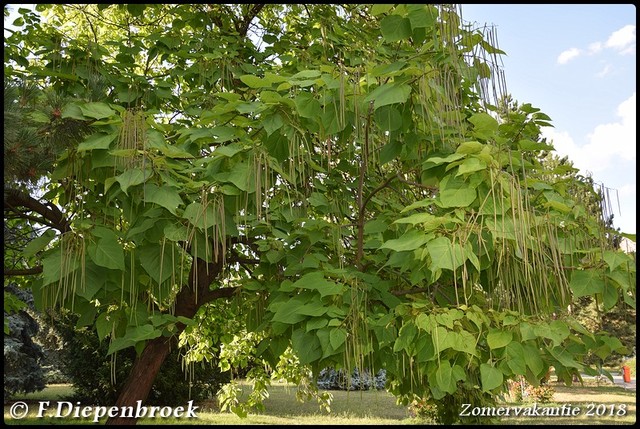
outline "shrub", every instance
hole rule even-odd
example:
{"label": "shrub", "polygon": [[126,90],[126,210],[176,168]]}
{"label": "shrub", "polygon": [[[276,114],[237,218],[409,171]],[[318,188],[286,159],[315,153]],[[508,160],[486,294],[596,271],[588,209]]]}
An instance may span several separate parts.
{"label": "shrub", "polygon": [[411,402],[409,406],[409,410],[412,416],[421,419],[427,420],[433,422],[438,422],[438,414],[437,405],[427,399],[423,398],[416,398]]}
{"label": "shrub", "polygon": [[5,313],[5,320],[8,325],[9,333],[5,332],[4,341],[4,401],[10,399],[14,394],[35,392],[44,389],[45,385],[44,373],[42,367],[42,362],[44,355],[41,347],[33,341],[33,337],[38,332],[39,326],[37,322],[26,309],[32,307],[33,299],[31,293],[23,290],[14,285],[8,284],[5,288],[5,294],[11,293],[26,304],[26,308],[11,314]]}
{"label": "shrub", "polygon": [[[64,339],[63,356],[65,364],[63,371],[73,383],[75,392],[71,400],[100,405],[110,405],[116,402],[118,393],[123,385],[136,357],[135,351],[131,348],[120,351],[114,356],[107,356],[109,341],[99,341],[94,331],[75,327],[76,315],[59,316],[57,327]],[[183,405],[190,399],[198,401],[214,396],[222,384],[228,382],[230,374],[221,372],[217,366],[217,362],[205,365],[197,364],[189,366],[189,374],[185,373],[180,356],[180,350],[175,347],[167,358],[155,380],[147,401],[151,405]]]}
{"label": "shrub", "polygon": [[509,383],[509,390],[511,398],[516,402],[528,402],[547,403],[551,402],[555,393],[555,389],[550,385],[546,383],[542,383],[538,386],[534,386],[528,383],[524,378],[521,377]]}
{"label": "shrub", "polygon": [[356,368],[353,369],[350,379],[347,375],[346,371],[343,369],[336,370],[332,368],[326,368],[321,370],[318,376],[317,384],[319,388],[327,390],[381,390],[385,388],[386,378],[386,370],[380,370],[374,377],[369,370],[365,370],[361,371]]}

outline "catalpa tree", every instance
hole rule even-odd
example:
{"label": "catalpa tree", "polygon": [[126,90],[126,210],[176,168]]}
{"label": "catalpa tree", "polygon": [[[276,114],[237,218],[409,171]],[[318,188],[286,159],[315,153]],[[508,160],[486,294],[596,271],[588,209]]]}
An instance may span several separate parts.
{"label": "catalpa tree", "polygon": [[[192,349],[212,339],[194,334],[205,324],[219,323],[218,333],[240,321],[246,337],[253,339],[252,355],[275,367],[285,354],[315,374],[324,367],[386,369],[389,390],[405,402],[420,397],[437,405],[442,422],[456,421],[460,403],[490,404],[512,378],[523,376],[536,385],[552,365],[560,379],[570,382],[575,374],[594,371],[581,362],[590,350],[601,357],[623,350],[618,339],[585,330],[567,311],[574,298],[594,295],[603,310],[635,300],[635,259],[610,247],[602,209],[604,196],[570,166],[544,161],[553,146],[540,137],[540,127],[549,125],[550,118],[528,103],[511,110],[502,100],[506,95],[493,33],[463,24],[458,7],[427,5],[274,5],[250,4],[142,5],[36,5],[37,13],[21,8],[15,31],[5,41],[5,76],[15,85],[28,85],[40,100],[28,114],[49,140],[67,136],[37,198],[16,187],[5,187],[5,213],[48,228],[24,249],[22,260],[34,265],[14,270],[34,291],[39,308],[66,307],[80,315],[78,326],[92,326],[111,354],[133,346],[139,355],[116,405],[126,407],[146,398],[160,366],[187,326]],[[217,311],[207,319],[207,305]]]}

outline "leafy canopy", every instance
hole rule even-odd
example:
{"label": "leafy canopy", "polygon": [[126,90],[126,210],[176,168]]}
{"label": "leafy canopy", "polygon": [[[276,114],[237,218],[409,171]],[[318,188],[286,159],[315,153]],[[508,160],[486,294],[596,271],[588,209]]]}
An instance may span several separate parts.
{"label": "leafy canopy", "polygon": [[[220,317],[211,316],[210,334],[230,345],[234,333],[249,332],[250,354],[275,368],[285,352],[316,371],[326,367],[386,368],[392,392],[408,401],[417,394],[454,410],[456,401],[484,401],[503,390],[508,379],[523,375],[536,384],[551,365],[567,383],[577,371],[591,371],[580,360],[591,349],[603,355],[622,350],[619,341],[584,329],[565,313],[573,298],[593,294],[606,310],[621,300],[635,306],[635,259],[606,247],[599,193],[570,167],[543,162],[552,145],[539,136],[551,118],[528,104],[504,111],[496,106],[504,86],[494,60],[500,53],[491,34],[464,24],[456,7],[428,5],[225,5],[36,5],[43,17],[22,8],[17,30],[5,42],[5,75],[37,85],[43,93],[54,92],[66,101],[55,121],[78,121],[90,128],[61,154],[47,178],[45,199],[58,205],[70,223],[68,229],[42,234],[27,250],[41,261],[42,275],[33,285],[40,306],[63,305],[80,314],[79,325],[94,326],[100,338],[110,340],[110,354],[131,346],[141,352],[148,340],[176,334],[194,321],[170,312],[177,294],[189,284],[194,264],[201,260],[221,269],[213,282],[199,287],[234,290],[234,298],[214,303],[236,321],[234,332]],[[182,335],[200,360],[206,356],[200,323]]]}

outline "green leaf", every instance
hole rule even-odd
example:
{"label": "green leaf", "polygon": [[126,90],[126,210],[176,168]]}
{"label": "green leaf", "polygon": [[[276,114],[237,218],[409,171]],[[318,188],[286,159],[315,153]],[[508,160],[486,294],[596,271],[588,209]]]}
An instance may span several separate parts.
{"label": "green leaf", "polygon": [[210,128],[191,128],[185,131],[183,134],[189,137],[190,142],[195,142],[200,139],[212,140],[216,143],[223,143],[236,138],[236,131],[233,127],[227,126],[217,126]]}
{"label": "green leaf", "polygon": [[137,17],[141,16],[143,15],[147,5],[145,4],[127,4],[126,6],[127,10],[132,16]]}
{"label": "green leaf", "polygon": [[[110,274],[114,273],[114,271],[106,269],[90,263],[86,263],[84,270],[84,286],[80,284],[76,291],[76,295],[81,297],[88,301],[91,301],[105,285],[107,282],[111,281]],[[95,308],[94,304],[91,305]],[[82,313],[75,311],[79,314]]]}
{"label": "green leaf", "polygon": [[304,365],[314,362],[322,358],[323,352],[321,344],[317,335],[311,332],[306,332],[302,329],[298,329],[293,332],[291,339],[292,343],[292,347],[298,357],[301,364]]}
{"label": "green leaf", "polygon": [[442,360],[439,365],[436,371],[435,376],[435,380],[439,389],[444,392],[451,394],[453,394],[457,391],[456,380],[455,380],[450,362],[446,360]]}
{"label": "green leaf", "polygon": [[201,203],[193,202],[186,207],[182,217],[186,219],[194,226],[201,229],[207,229],[217,224],[218,216],[215,212],[213,207],[210,203],[206,208]]}
{"label": "green leaf", "polygon": [[167,242],[164,246],[157,244],[147,244],[136,249],[136,253],[142,266],[147,273],[157,284],[161,284],[170,278],[175,269],[178,259],[178,255],[173,255],[171,242]]}
{"label": "green leaf", "polygon": [[332,328],[329,334],[329,338],[331,346],[334,350],[338,350],[346,341],[348,335],[346,330],[341,328]]}
{"label": "green leaf", "polygon": [[534,375],[536,377],[540,377],[544,369],[544,362],[540,355],[540,351],[535,347],[531,345],[527,344],[523,345],[524,353],[524,357],[526,364]]}
{"label": "green leaf", "polygon": [[477,158],[467,158],[462,164],[458,166],[458,172],[456,176],[470,173],[483,170],[487,168],[487,166],[485,162]]}
{"label": "green leaf", "polygon": [[436,156],[431,157],[425,160],[423,164],[423,170],[427,170],[439,165],[456,161],[465,157],[465,154],[461,153],[454,153],[444,157]]}
{"label": "green leaf", "polygon": [[384,244],[380,246],[380,249],[385,249],[385,248],[393,250],[397,252],[410,250],[414,250],[420,247],[424,244],[429,240],[429,236],[421,231],[413,229],[404,234],[400,238],[388,240]]}
{"label": "green leaf", "polygon": [[425,362],[436,359],[436,355],[435,350],[432,339],[429,335],[418,335],[416,342],[415,348],[416,352],[415,353],[417,362]]}
{"label": "green leaf", "polygon": [[98,120],[106,118],[116,114],[116,111],[111,108],[108,104],[99,102],[93,102],[91,103],[79,104],[78,106],[82,112],[85,117],[93,118]]}
{"label": "green leaf", "polygon": [[153,175],[150,169],[143,170],[139,168],[132,168],[115,177],[120,185],[123,192],[128,196],[128,192],[127,192],[130,187],[138,185],[143,183]]}
{"label": "green leaf", "polygon": [[253,186],[249,179],[250,179],[252,172],[251,167],[248,162],[241,161],[233,165],[231,171],[224,171],[214,174],[213,178],[218,181],[224,183],[233,183],[240,191],[250,192],[250,186]]}
{"label": "green leaf", "polygon": [[256,76],[252,75],[244,75],[239,77],[240,81],[241,81],[247,85],[248,87],[253,88],[271,87],[272,86],[271,82],[269,82]]}
{"label": "green leaf", "polygon": [[84,141],[78,145],[77,150],[78,152],[82,152],[94,150],[99,149],[108,149],[111,143],[116,139],[117,135],[116,133],[110,134],[97,133],[90,136]]}
{"label": "green leaf", "polygon": [[110,232],[110,235],[97,240],[97,246],[93,259],[96,265],[111,269],[122,270],[123,272],[125,268],[124,257],[124,252],[122,247],[117,240],[117,236],[111,231],[104,229]]}
{"label": "green leaf", "polygon": [[308,332],[312,330],[315,330],[323,328],[329,323],[328,319],[324,318],[316,318],[311,320],[307,321],[306,326],[306,331]]}
{"label": "green leaf", "polygon": [[407,323],[400,328],[399,333],[394,345],[393,352],[396,353],[403,350],[409,350],[413,346],[415,338],[418,332],[417,327],[412,323]]}
{"label": "green leaf", "polygon": [[571,279],[569,286],[573,291],[575,297],[589,296],[598,293],[604,293],[605,282],[597,270],[586,269],[588,270],[577,270],[572,272]]}
{"label": "green leaf", "polygon": [[383,147],[380,152],[380,163],[385,164],[391,161],[401,154],[402,150],[402,143],[398,140],[392,140]]}
{"label": "green leaf", "polygon": [[294,283],[291,287],[318,291],[322,297],[329,295],[333,295],[342,294],[344,287],[341,285],[325,279],[322,272],[318,271],[306,274]]}
{"label": "green leaf", "polygon": [[33,256],[47,247],[47,246],[56,235],[55,231],[52,229],[47,229],[42,235],[30,241],[24,248],[22,252],[22,255],[27,258]]}
{"label": "green leaf", "polygon": [[408,14],[412,29],[421,28],[430,28],[434,24],[437,17],[437,10],[432,6],[423,6],[420,8],[411,10]]}
{"label": "green leaf", "polygon": [[321,115],[319,121],[323,128],[325,134],[329,135],[338,133],[344,129],[344,124],[341,124],[338,112],[334,104],[325,105],[324,111]]}
{"label": "green leaf", "polygon": [[387,105],[406,102],[411,92],[411,88],[408,84],[387,83],[378,87],[369,94],[364,100],[366,102],[374,101],[374,108],[377,109],[380,107]]}
{"label": "green leaf", "polygon": [[294,100],[298,114],[302,117],[307,118],[316,119],[320,116],[321,112],[321,107],[320,103],[311,93],[307,92],[302,92],[298,94]]}
{"label": "green leaf", "polygon": [[512,371],[516,374],[521,375],[526,375],[527,369],[524,348],[520,343],[516,342],[511,342],[506,346],[507,360],[507,364]]}
{"label": "green leaf", "polygon": [[127,329],[126,334],[122,337],[114,339],[109,346],[108,355],[125,348],[131,347],[136,345],[136,343],[156,338],[162,335],[162,329],[156,329],[152,324],[145,324],[147,325],[135,326],[129,326]]}
{"label": "green leaf", "polygon": [[482,389],[483,391],[488,392],[502,385],[503,381],[503,375],[501,371],[495,368],[488,364],[484,363],[480,365],[480,374]]}
{"label": "green leaf", "polygon": [[501,348],[506,346],[512,342],[512,333],[507,331],[497,330],[493,330],[488,333],[487,337],[487,341],[489,348],[493,350]]}
{"label": "green leaf", "polygon": [[188,239],[188,229],[185,225],[179,224],[168,224],[164,229],[164,235],[166,239],[171,241],[178,242],[182,241],[186,242]]}
{"label": "green leaf", "polygon": [[267,136],[270,136],[274,132],[281,128],[285,124],[280,113],[276,113],[269,115],[265,116],[262,120],[263,127],[267,133]]}
{"label": "green leaf", "polygon": [[455,153],[468,154],[476,154],[481,152],[486,145],[476,141],[468,141],[460,144]]}
{"label": "green leaf", "polygon": [[610,271],[613,271],[619,266],[625,262],[630,261],[628,262],[635,263],[625,252],[619,251],[605,250],[603,257],[608,266]]}
{"label": "green leaf", "polygon": [[145,190],[145,201],[148,202],[157,204],[165,208],[175,215],[177,209],[183,202],[176,187],[166,186],[159,187],[154,184],[149,184]]}
{"label": "green leaf", "polygon": [[371,13],[374,17],[381,14],[386,13],[391,10],[394,6],[393,4],[374,4],[371,9]]}
{"label": "green leaf", "polygon": [[321,76],[321,72],[317,70],[304,70],[297,73],[290,78],[293,79],[298,79],[296,80],[305,79],[313,79],[317,78]]}
{"label": "green leaf", "polygon": [[429,213],[416,213],[407,217],[398,219],[392,223],[401,224],[409,224],[413,225],[418,224],[422,224],[423,228],[428,232],[447,222],[449,218],[435,216]]}
{"label": "green leaf", "polygon": [[105,313],[100,314],[96,320],[95,324],[98,337],[100,341],[106,337],[111,334],[114,322],[114,320],[109,320],[109,314],[105,312]]}
{"label": "green leaf", "polygon": [[458,207],[468,207],[474,202],[477,196],[476,190],[469,184],[459,179],[447,175],[440,183],[440,190],[439,199],[443,208]]}
{"label": "green leaf", "polygon": [[615,306],[618,301],[618,290],[614,284],[605,282],[603,295],[603,302],[605,310],[609,310]]}
{"label": "green leaf", "polygon": [[551,349],[548,349],[549,353],[556,359],[565,367],[570,368],[576,368],[582,370],[583,366],[577,362],[575,360],[572,354],[562,346],[558,346]]}
{"label": "green leaf", "polygon": [[483,112],[472,115],[469,120],[474,126],[473,134],[479,138],[486,139],[491,138],[498,129],[499,124],[495,118],[486,113]]}
{"label": "green leaf", "polygon": [[285,302],[274,303],[269,306],[270,310],[275,311],[272,321],[289,324],[294,324],[306,319],[310,316],[313,317],[318,317],[327,313],[329,309],[322,301],[318,299],[316,293],[306,292],[295,297]]}
{"label": "green leaf", "polygon": [[386,131],[395,131],[401,128],[403,124],[403,119],[401,113],[395,106],[389,105],[376,110],[374,115],[375,123],[381,130]]}
{"label": "green leaf", "polygon": [[528,139],[518,140],[518,149],[525,151],[545,151],[554,150],[553,146],[545,144],[541,142],[536,142]]}
{"label": "green leaf", "polygon": [[381,32],[385,40],[389,42],[393,42],[408,38],[412,35],[411,23],[410,19],[402,17],[398,15],[390,15],[383,18],[380,23]]}
{"label": "green leaf", "polygon": [[430,268],[433,271],[440,269],[446,269],[454,271],[464,263],[466,259],[466,253],[463,247],[458,243],[453,243],[446,237],[442,236],[428,242],[426,246],[432,261]]}

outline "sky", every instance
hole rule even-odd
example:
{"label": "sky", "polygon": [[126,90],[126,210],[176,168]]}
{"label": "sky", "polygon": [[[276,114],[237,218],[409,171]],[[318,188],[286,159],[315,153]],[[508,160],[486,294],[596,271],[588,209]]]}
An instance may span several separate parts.
{"label": "sky", "polygon": [[551,117],[554,128],[543,128],[543,136],[552,141],[558,155],[569,157],[582,174],[592,176],[595,182],[609,188],[612,201],[615,227],[626,233],[636,234],[636,10],[634,4],[510,4],[462,4],[462,17],[466,22],[496,26],[498,47],[507,53],[502,58],[507,90],[519,104],[529,103]]}
{"label": "sky", "polygon": [[551,117],[554,128],[543,128],[543,136],[552,141],[558,155],[569,157],[582,174],[592,176],[595,182],[609,188],[613,206],[614,226],[623,232],[635,234],[636,228],[636,9],[633,4],[590,5],[546,4],[462,4],[462,19],[467,22],[495,26],[499,48],[507,53],[502,58],[507,90],[519,104],[529,103]]}

